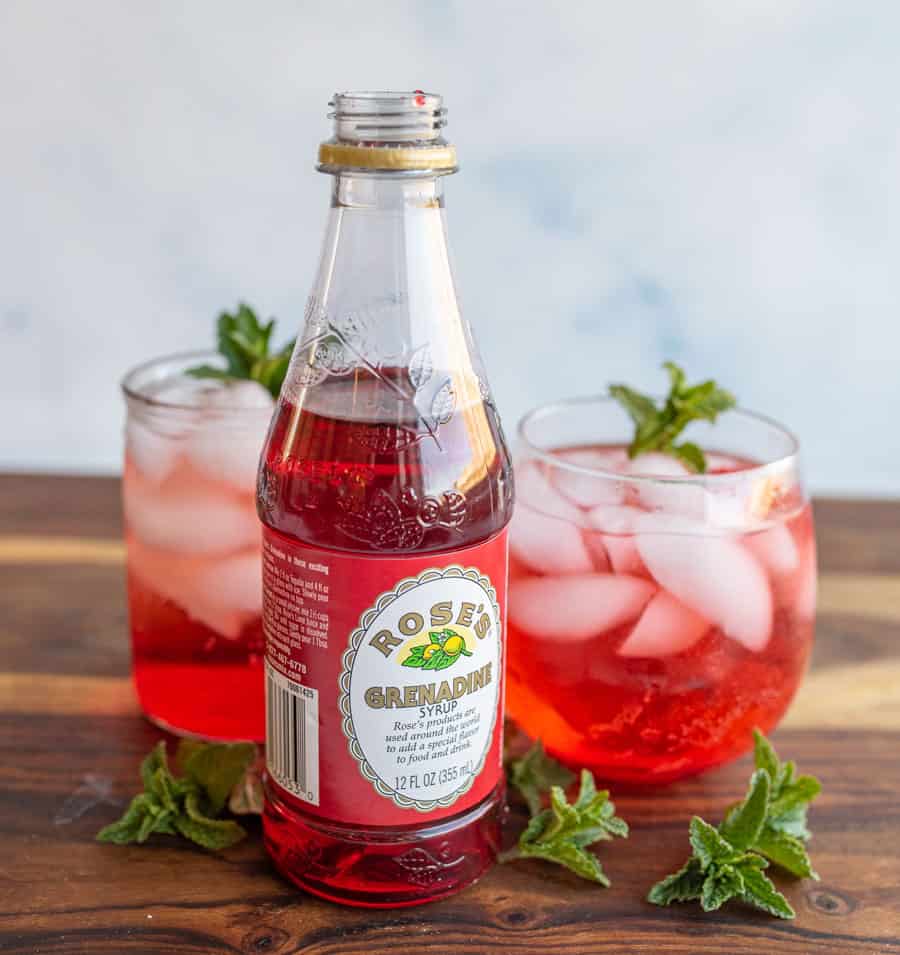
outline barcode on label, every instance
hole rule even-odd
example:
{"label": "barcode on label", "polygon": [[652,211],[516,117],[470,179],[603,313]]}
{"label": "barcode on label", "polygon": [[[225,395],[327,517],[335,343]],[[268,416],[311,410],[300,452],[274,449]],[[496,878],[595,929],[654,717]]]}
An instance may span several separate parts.
{"label": "barcode on label", "polygon": [[266,668],[266,755],[268,772],[279,785],[300,799],[314,805],[319,805],[319,752],[318,691],[298,683],[280,674],[267,663]]}

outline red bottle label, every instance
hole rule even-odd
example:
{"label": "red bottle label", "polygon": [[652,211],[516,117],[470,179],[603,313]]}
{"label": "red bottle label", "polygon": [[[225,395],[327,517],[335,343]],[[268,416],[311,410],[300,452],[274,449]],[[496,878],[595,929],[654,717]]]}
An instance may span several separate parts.
{"label": "red bottle label", "polygon": [[336,822],[391,826],[431,822],[459,813],[483,800],[499,783],[502,770],[502,710],[507,554],[506,531],[472,548],[414,557],[379,557],[312,549],[265,527],[263,543],[263,619],[266,641],[267,764],[270,780],[310,812]]}

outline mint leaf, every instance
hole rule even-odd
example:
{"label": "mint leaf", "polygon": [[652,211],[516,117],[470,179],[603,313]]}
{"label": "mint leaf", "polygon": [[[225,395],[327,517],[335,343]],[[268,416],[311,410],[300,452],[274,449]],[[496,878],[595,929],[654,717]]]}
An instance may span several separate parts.
{"label": "mint leaf", "polygon": [[197,378],[227,380],[232,380],[235,376],[228,371],[206,364],[202,364],[188,369],[186,373]]}
{"label": "mint leaf", "polygon": [[704,870],[714,863],[730,861],[737,855],[735,848],[720,835],[716,829],[698,816],[693,816],[690,825],[690,842],[695,856],[699,861]]}
{"label": "mint leaf", "polygon": [[808,877],[818,880],[819,876],[812,867],[811,861],[803,841],[795,836],[766,826],[754,842],[753,848],[758,852],[793,875],[800,878]]}
{"label": "mint leaf", "polygon": [[720,835],[736,849],[744,850],[753,846],[762,830],[766,817],[770,791],[770,775],[765,769],[758,769],[751,778],[750,786],[746,798],[727,817],[719,829]]}
{"label": "mint leaf", "polygon": [[236,786],[243,781],[258,756],[255,744],[206,744],[182,739],[176,759],[186,775],[175,777],[169,768],[164,740],[157,744],[141,763],[140,770],[144,791],[135,796],[120,819],[102,829],[97,835],[97,840],[118,844],[143,843],[154,834],[182,835],[209,849],[224,848],[244,837],[245,831],[234,821],[214,818],[223,808]]}
{"label": "mint leaf", "polygon": [[200,796],[196,793],[190,793],[185,800],[185,812],[174,820],[174,824],[179,833],[204,848],[215,851],[230,847],[245,838],[246,832],[239,824],[232,820],[213,819],[207,815],[200,803]]}
{"label": "mint leaf", "polygon": [[686,377],[684,371],[676,363],[669,361],[665,361],[662,367],[666,370],[669,375],[670,383],[670,393],[677,395],[682,394],[684,390]]}
{"label": "mint leaf", "polygon": [[711,868],[703,883],[700,900],[702,909],[707,912],[717,910],[730,899],[741,895],[745,889],[744,880],[741,874],[733,865],[723,864]]}
{"label": "mint leaf", "polygon": [[734,407],[735,397],[710,380],[688,387],[684,371],[671,361],[663,364],[670,378],[670,391],[660,408],[652,398],[622,384],[612,384],[609,389],[609,395],[622,406],[635,425],[635,431],[628,449],[629,457],[634,458],[640,454],[655,451],[670,454],[682,461],[691,471],[702,473],[706,471],[706,459],[701,449],[692,442],[674,443],[682,431],[694,420],[706,420],[714,422],[720,414]]}
{"label": "mint leaf", "polygon": [[231,791],[242,777],[245,771],[255,759],[257,753],[256,746],[251,743],[238,743],[236,744],[208,744],[194,750],[183,763],[186,774],[195,781],[204,789],[208,799],[211,813],[216,816],[225,805]]}
{"label": "mint leaf", "polygon": [[703,868],[697,858],[691,857],[682,868],[655,884],[648,893],[647,900],[655,904],[665,906],[674,902],[691,901],[700,899],[704,880]]}
{"label": "mint leaf", "polygon": [[550,808],[542,811],[533,817],[520,837],[515,858],[538,858],[564,866],[583,878],[608,887],[609,881],[595,855],[587,851],[588,846],[598,841],[618,836],[627,836],[628,830],[627,824],[615,815],[615,806],[609,799],[608,791],[597,791],[591,772],[582,770],[579,793],[574,804],[568,803],[563,789],[556,785],[550,788]]}
{"label": "mint leaf", "polygon": [[746,904],[753,906],[773,915],[783,918],[795,918],[795,912],[787,900],[776,888],[766,875],[756,867],[748,865],[741,867],[741,875],[745,887],[738,897]]}
{"label": "mint leaf", "polygon": [[783,833],[807,842],[811,836],[807,824],[807,805],[821,792],[821,783],[811,775],[796,775],[796,767],[793,761],[781,762],[773,746],[758,730],[754,730],[754,760],[757,767],[766,769],[773,781],[767,813],[766,824],[767,829]]}
{"label": "mint leaf", "polygon": [[538,739],[523,757],[513,762],[510,768],[510,781],[519,791],[525,800],[532,815],[536,815],[541,810],[543,793],[548,792],[554,786],[568,787],[575,779],[575,775],[559,762],[546,754],[542,742]]}
{"label": "mint leaf", "polygon": [[782,786],[779,794],[772,800],[771,813],[776,816],[784,815],[796,807],[807,804],[821,792],[821,784],[814,776],[802,775]]}
{"label": "mint leaf", "polygon": [[157,771],[161,769],[168,773],[168,767],[166,745],[165,741],[161,740],[142,761],[140,767],[140,774],[145,790],[151,791],[153,787],[154,781]]}
{"label": "mint leaf", "polygon": [[551,843],[538,842],[527,845],[525,849],[519,848],[524,858],[537,858],[564,866],[580,877],[607,887],[611,884],[596,856],[573,843],[564,840]]}
{"label": "mint leaf", "polygon": [[219,315],[216,325],[218,351],[225,358],[226,368],[222,369],[208,364],[199,365],[186,370],[187,374],[200,378],[231,379],[251,379],[258,382],[277,399],[286,376],[294,346],[293,339],[276,352],[270,355],[270,343],[275,324],[274,318],[262,324],[253,309],[241,302],[235,313],[223,312]]}
{"label": "mint leaf", "polygon": [[781,765],[776,753],[770,742],[758,729],[753,729],[754,741],[754,761],[757,768],[766,770],[775,787],[779,787],[781,783]]}
{"label": "mint leaf", "polygon": [[637,428],[643,427],[649,422],[657,421],[658,413],[653,399],[621,384],[609,386],[609,394],[626,410]]}
{"label": "mint leaf", "polygon": [[783,814],[776,817],[770,815],[766,825],[773,830],[794,836],[803,841],[810,841],[811,833],[807,825],[807,806],[799,805]]}
{"label": "mint leaf", "polygon": [[683,462],[689,470],[698,473],[703,473],[706,469],[706,460],[703,452],[698,445],[692,442],[684,442],[681,444],[672,446],[670,453]]}
{"label": "mint leaf", "polygon": [[98,841],[122,845],[136,842],[144,824],[144,819],[150,816],[149,809],[153,802],[152,797],[146,793],[141,793],[134,797],[120,819],[108,825],[99,831],[96,837]]}

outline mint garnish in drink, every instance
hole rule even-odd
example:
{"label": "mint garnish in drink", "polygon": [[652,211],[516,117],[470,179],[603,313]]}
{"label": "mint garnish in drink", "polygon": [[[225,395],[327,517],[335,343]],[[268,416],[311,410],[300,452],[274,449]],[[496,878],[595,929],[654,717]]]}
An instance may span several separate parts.
{"label": "mint garnish in drink", "polygon": [[703,473],[707,470],[704,452],[693,442],[675,443],[676,439],[692,420],[715,421],[719,414],[734,407],[737,402],[731,393],[721,388],[711,379],[695,385],[687,385],[684,371],[673,362],[665,362],[663,366],[670,374],[670,390],[662,406],[658,408],[654,399],[623,384],[610,385],[609,393],[625,410],[634,422],[635,434],[628,448],[629,457],[634,458],[643,453],[654,451],[670,454],[680,460],[693,472]]}
{"label": "mint garnish in drink", "polygon": [[228,366],[224,369],[206,364],[187,369],[187,373],[195,377],[230,380],[239,379],[250,379],[259,382],[277,399],[287,371],[295,340],[288,342],[273,354],[269,354],[270,342],[275,323],[275,318],[262,325],[253,309],[242,302],[234,314],[222,312],[217,321],[218,350],[226,360]]}
{"label": "mint garnish in drink", "polygon": [[[144,791],[135,796],[121,818],[96,834],[98,841],[120,844],[143,843],[154,833],[180,835],[209,850],[220,850],[235,844],[246,836],[246,831],[234,820],[219,818],[234,790],[244,795],[248,787],[243,784],[257,757],[257,749],[253,743],[229,744],[205,744],[183,739],[178,747],[177,760],[185,775],[173,776],[168,764],[165,741],[160,741],[142,762],[140,770]],[[241,806],[248,801],[245,796],[236,803]]]}
{"label": "mint garnish in drink", "polygon": [[755,735],[755,769],[746,797],[728,812],[722,824],[717,829],[695,815],[690,823],[690,840],[693,854],[683,867],[654,885],[648,895],[648,901],[662,906],[675,902],[699,900],[704,911],[714,911],[733,898],[781,918],[792,918],[795,914],[789,903],[762,871],[772,862],[796,876],[818,878],[812,867],[804,843],[811,837],[806,825],[807,804],[821,791],[820,783],[812,776],[796,776],[793,762],[781,763],[769,741],[756,729]]}

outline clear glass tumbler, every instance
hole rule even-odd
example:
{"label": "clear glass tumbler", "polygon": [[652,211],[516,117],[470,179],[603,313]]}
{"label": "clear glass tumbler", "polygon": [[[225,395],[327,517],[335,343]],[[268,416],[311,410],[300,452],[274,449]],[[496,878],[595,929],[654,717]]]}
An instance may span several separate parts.
{"label": "clear glass tumbler", "polygon": [[605,778],[647,784],[690,775],[732,759],[752,746],[751,729],[771,730],[784,714],[805,672],[813,638],[816,591],[816,559],[812,513],[800,474],[797,439],[772,420],[743,411],[728,412],[714,425],[692,424],[689,437],[707,451],[708,469],[704,474],[689,474],[676,459],[653,452],[630,460],[626,451],[633,427],[620,407],[608,398],[585,398],[541,407],[520,422],[517,467],[517,506],[510,533],[509,639],[507,705],[509,714],[552,753],[571,765],[590,767]]}
{"label": "clear glass tumbler", "polygon": [[263,387],[252,381],[227,382],[189,377],[185,370],[198,364],[222,365],[221,355],[199,352],[157,359],[133,369],[121,383],[127,407],[125,462],[123,484],[129,607],[134,680],[142,709],[151,720],[173,732],[211,739],[264,739],[263,636],[261,622],[261,531],[256,512],[255,489],[258,461],[273,409],[273,399]]}

